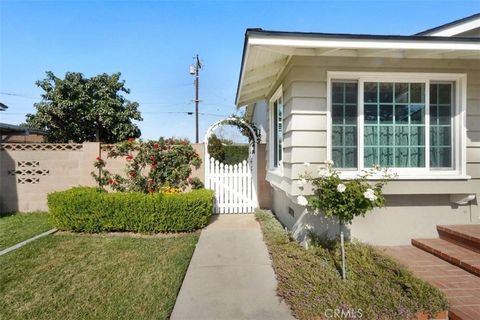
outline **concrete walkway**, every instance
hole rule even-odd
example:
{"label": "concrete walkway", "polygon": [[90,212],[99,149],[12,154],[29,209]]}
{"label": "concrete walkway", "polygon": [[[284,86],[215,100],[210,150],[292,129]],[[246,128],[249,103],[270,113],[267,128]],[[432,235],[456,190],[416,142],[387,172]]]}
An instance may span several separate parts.
{"label": "concrete walkway", "polygon": [[276,319],[293,319],[288,307],[276,294],[277,283],[260,227],[253,214],[215,215],[212,223],[203,230],[189,266],[188,270],[171,316],[172,320],[197,319]]}

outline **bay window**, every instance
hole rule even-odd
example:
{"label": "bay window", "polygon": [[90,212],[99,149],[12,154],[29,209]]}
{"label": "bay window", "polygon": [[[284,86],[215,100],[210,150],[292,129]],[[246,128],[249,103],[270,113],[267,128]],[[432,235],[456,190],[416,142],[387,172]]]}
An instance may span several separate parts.
{"label": "bay window", "polygon": [[438,175],[464,172],[461,164],[463,139],[463,113],[465,97],[457,97],[463,91],[458,87],[466,85],[464,75],[428,74],[383,74],[369,73],[354,75],[345,72],[329,73],[329,89],[328,100],[330,115],[329,155],[337,168],[343,172],[357,171],[377,165],[395,169],[400,173],[425,174]]}

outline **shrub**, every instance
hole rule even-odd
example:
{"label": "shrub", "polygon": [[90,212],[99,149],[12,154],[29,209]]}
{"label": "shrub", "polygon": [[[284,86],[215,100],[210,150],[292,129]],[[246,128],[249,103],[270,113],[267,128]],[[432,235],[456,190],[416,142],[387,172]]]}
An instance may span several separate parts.
{"label": "shrub", "polygon": [[116,174],[110,173],[106,168],[106,161],[100,157],[96,158],[94,165],[99,171],[90,173],[102,188],[107,186],[116,191],[129,191],[149,193],[157,192],[163,187],[174,187],[184,189],[188,186],[188,179],[192,171],[192,167],[199,168],[202,161],[188,140],[171,138],[167,139],[161,138],[157,141],[137,141],[133,139],[113,145],[108,145],[109,150],[108,155],[109,158],[125,157],[126,163],[125,167],[126,177]]}
{"label": "shrub", "polygon": [[117,192],[109,193],[100,188],[76,187],[65,191],[55,192],[48,195],[48,204],[51,215],[52,224],[60,230],[68,230],[76,232],[100,232],[123,231],[147,233],[164,232],[182,232],[193,231],[206,226],[213,209],[213,191],[204,189],[186,193],[170,194],[155,193],[147,194],[137,192],[125,193]]}

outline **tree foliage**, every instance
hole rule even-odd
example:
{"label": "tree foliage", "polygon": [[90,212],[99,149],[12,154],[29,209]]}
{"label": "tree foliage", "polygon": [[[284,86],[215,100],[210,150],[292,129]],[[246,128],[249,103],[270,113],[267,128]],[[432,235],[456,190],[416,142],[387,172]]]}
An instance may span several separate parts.
{"label": "tree foliage", "polygon": [[130,90],[125,87],[125,81],[120,79],[121,73],[116,73],[109,75],[105,73],[89,78],[84,77],[83,73],[73,72],[66,72],[64,79],[55,76],[53,72],[47,71],[45,79],[37,81],[36,85],[44,91],[41,102],[33,104],[37,110],[36,114],[27,114],[26,124],[30,127],[47,130],[48,134],[46,138],[47,142],[56,142],[60,143],[72,141],[79,143],[86,141],[98,141],[113,143],[126,140],[131,137],[135,138],[140,136],[140,130],[131,120],[143,121],[138,108],[138,103],[127,100],[123,94],[129,94]]}

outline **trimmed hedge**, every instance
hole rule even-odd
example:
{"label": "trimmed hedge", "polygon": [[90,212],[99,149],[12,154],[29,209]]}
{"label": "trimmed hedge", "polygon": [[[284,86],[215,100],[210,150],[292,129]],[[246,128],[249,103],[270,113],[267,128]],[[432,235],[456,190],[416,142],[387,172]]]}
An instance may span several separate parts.
{"label": "trimmed hedge", "polygon": [[149,194],[132,192],[127,193],[117,192],[109,193],[100,188],[82,187],[76,187],[65,191],[55,192],[48,195],[48,206],[51,214],[50,218],[53,225],[60,230],[67,230],[77,232],[86,232],[90,233],[120,231],[148,233],[165,232],[184,232],[193,231],[205,227],[213,211],[213,201],[214,195],[213,191],[204,189],[192,191],[188,193],[172,194],[163,194],[159,193]]}

